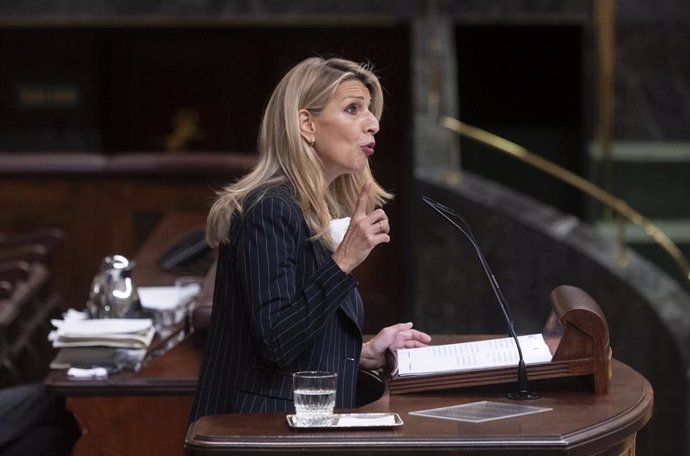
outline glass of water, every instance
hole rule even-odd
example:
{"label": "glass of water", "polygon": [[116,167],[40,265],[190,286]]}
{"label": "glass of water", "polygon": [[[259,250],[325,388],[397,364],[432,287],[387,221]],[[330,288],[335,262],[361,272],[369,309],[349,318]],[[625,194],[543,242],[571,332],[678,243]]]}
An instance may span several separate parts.
{"label": "glass of water", "polygon": [[337,373],[318,371],[305,371],[293,373],[293,395],[297,422],[303,426],[322,426],[331,424],[335,402],[337,381]]}

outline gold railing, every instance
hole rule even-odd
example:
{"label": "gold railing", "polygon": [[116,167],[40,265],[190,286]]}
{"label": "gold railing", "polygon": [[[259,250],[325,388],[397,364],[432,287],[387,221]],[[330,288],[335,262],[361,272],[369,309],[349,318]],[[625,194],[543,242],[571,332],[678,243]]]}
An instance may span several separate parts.
{"label": "gold railing", "polygon": [[[531,152],[519,145],[487,131],[470,125],[451,117],[441,117],[440,122],[443,127],[459,135],[463,136],[512,156],[540,170],[545,172],[591,196],[624,218],[636,225],[641,227],[645,233],[670,255],[682,270],[686,278],[690,281],[690,264],[676,244],[660,229],[649,220],[633,209],[624,201],[616,197],[589,181]],[[620,235],[621,248],[624,248],[624,236]],[[621,231],[625,225],[622,220],[620,226]]]}
{"label": "gold railing", "polygon": [[[603,188],[607,191],[612,191],[613,185],[613,162],[612,153],[614,114],[614,92],[615,78],[614,74],[615,52],[615,0],[598,0],[593,3],[594,10],[596,45],[596,70],[597,106],[596,139],[601,148],[602,162]],[[606,219],[611,219],[611,212],[610,208],[605,208],[604,215]]]}

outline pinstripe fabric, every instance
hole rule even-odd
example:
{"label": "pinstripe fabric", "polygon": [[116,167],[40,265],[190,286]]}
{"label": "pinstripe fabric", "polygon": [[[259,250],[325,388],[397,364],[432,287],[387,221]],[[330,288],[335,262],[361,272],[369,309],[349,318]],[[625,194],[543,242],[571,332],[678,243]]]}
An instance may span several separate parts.
{"label": "pinstripe fabric", "polygon": [[325,370],[338,372],[336,407],[354,407],[356,380],[362,341],[361,331],[363,314],[362,303],[353,277],[343,272],[331,258],[331,253],[319,243],[310,241],[306,223],[291,191],[286,185],[271,189],[257,199],[256,194],[248,198],[244,215],[236,217],[231,225],[231,242],[220,246],[211,321],[191,416],[192,421],[201,416],[222,413],[275,411],[292,411],[292,372],[303,370]]}

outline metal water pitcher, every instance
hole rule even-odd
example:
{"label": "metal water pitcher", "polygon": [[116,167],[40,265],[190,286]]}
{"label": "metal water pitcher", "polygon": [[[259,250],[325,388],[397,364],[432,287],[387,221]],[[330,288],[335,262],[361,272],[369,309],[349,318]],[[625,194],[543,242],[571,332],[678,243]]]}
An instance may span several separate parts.
{"label": "metal water pitcher", "polygon": [[106,256],[92,282],[89,298],[87,302],[87,308],[92,318],[123,318],[139,307],[139,300],[137,291],[131,277],[135,263],[120,255]]}

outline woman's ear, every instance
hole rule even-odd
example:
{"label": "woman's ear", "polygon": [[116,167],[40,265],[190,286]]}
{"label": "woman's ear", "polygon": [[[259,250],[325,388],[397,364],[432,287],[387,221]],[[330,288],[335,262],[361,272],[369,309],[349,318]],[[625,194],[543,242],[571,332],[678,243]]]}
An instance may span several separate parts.
{"label": "woman's ear", "polygon": [[300,134],[308,143],[313,144],[315,140],[315,128],[313,119],[313,115],[306,109],[302,109],[298,111],[299,120]]}

